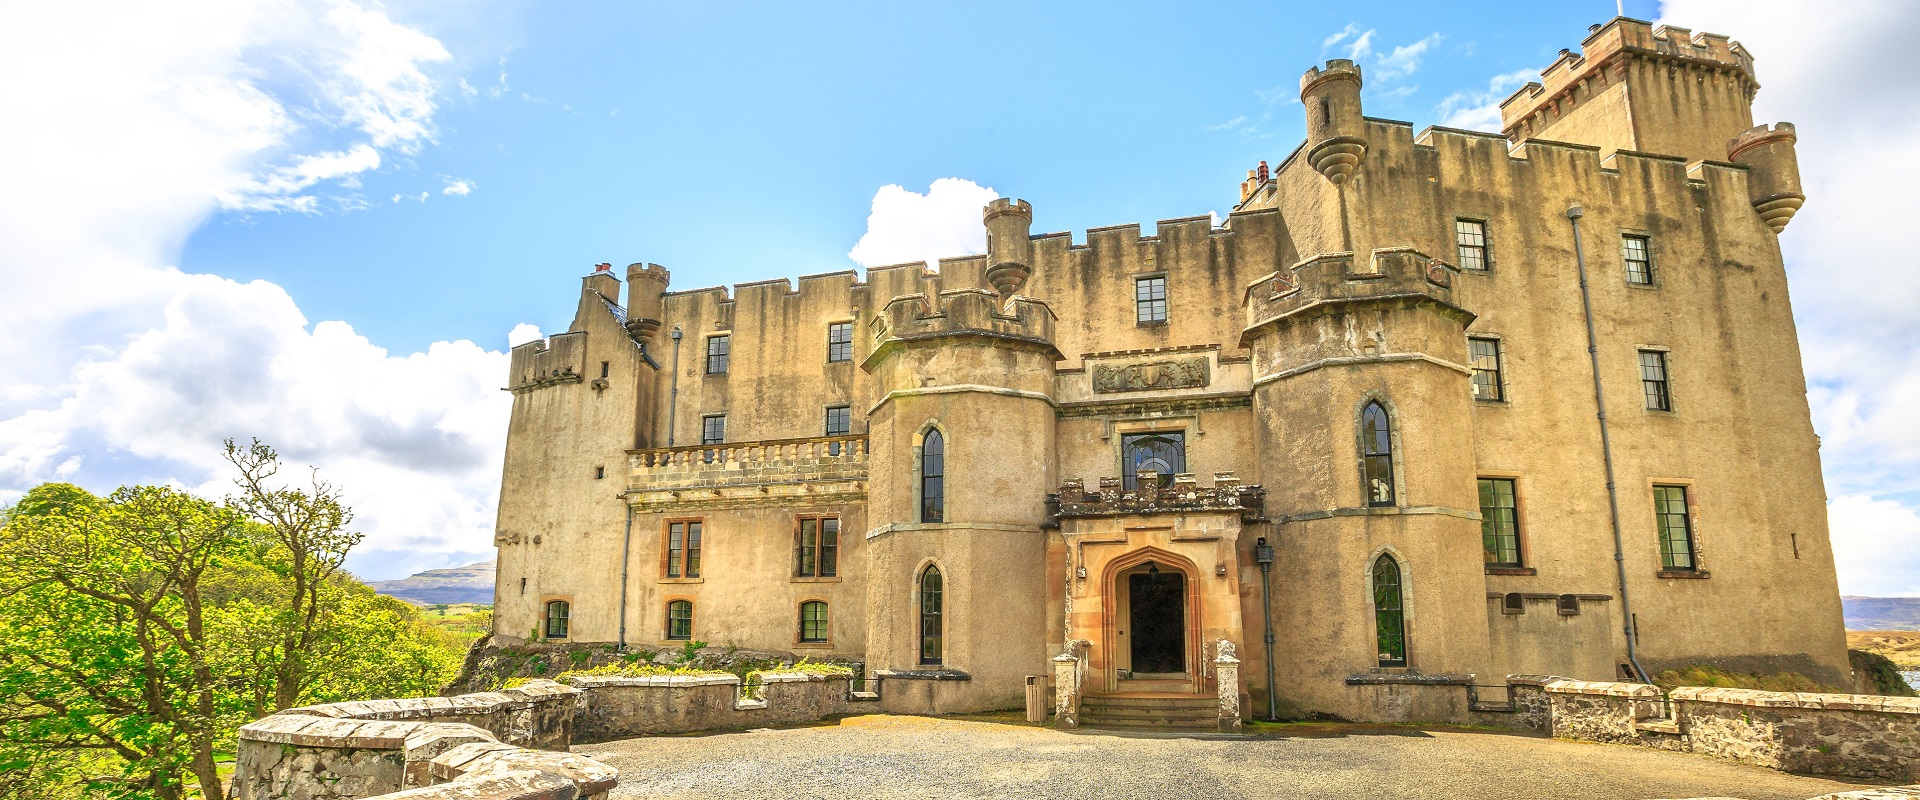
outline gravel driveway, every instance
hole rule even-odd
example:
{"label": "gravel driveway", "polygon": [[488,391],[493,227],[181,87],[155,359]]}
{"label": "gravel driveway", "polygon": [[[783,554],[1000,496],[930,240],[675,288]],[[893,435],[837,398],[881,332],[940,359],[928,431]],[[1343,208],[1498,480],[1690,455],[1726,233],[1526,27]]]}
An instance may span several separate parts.
{"label": "gravel driveway", "polygon": [[1279,733],[1233,738],[1059,731],[981,717],[961,719],[868,715],[808,727],[634,739],[574,748],[621,769],[621,782],[614,798],[813,798],[847,800],[854,798],[1154,798],[1432,798],[1439,800],[1510,798],[1514,800],[1723,797],[1798,800],[1859,787],[1683,754],[1468,730],[1349,725],[1279,726]]}

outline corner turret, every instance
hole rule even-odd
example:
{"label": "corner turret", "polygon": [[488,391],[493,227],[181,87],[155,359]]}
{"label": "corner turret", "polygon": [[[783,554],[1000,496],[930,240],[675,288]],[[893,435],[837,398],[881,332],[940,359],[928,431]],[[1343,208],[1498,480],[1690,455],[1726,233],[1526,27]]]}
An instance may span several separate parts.
{"label": "corner turret", "polygon": [[988,264],[985,274],[986,279],[1002,297],[1010,297],[1022,287],[1031,273],[1032,251],[1030,240],[1030,228],[1032,220],[1032,208],[1026,201],[1009,198],[997,198],[984,207],[983,218],[988,234]]}
{"label": "corner turret", "polygon": [[1795,147],[1797,137],[1792,123],[1780,122],[1770,129],[1765,125],[1755,126],[1728,142],[1728,159],[1749,168],[1747,181],[1750,197],[1755,210],[1774,233],[1779,234],[1804,203]]}
{"label": "corner turret", "polygon": [[1360,93],[1362,86],[1361,68],[1350,60],[1336,59],[1327,62],[1324,68],[1311,68],[1302,76],[1300,99],[1307,112],[1307,161],[1335,185],[1345,182],[1358,167],[1366,152],[1365,125],[1362,115]]}
{"label": "corner turret", "polygon": [[644,346],[651,346],[654,336],[661,325],[663,310],[663,295],[669,286],[670,272],[660,265],[635,263],[628,266],[626,271],[628,290],[626,327],[630,335]]}

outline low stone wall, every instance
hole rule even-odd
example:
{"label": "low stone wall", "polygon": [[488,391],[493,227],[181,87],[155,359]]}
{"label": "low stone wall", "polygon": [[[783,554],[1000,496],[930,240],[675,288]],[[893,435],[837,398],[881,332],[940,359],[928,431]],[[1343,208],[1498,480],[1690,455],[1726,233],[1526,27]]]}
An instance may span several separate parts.
{"label": "low stone wall", "polygon": [[1553,737],[1629,744],[1703,754],[1792,772],[1880,780],[1920,780],[1920,698],[1833,694],[1806,694],[1698,687],[1676,688],[1663,697],[1658,687],[1642,684],[1556,680],[1544,685],[1551,703]]}
{"label": "low stone wall", "polygon": [[617,772],[607,765],[563,752],[571,745],[573,713],[580,691],[545,680],[514,689],[448,698],[422,698],[344,703],[288,709],[241,727],[231,792],[237,800],[358,800],[362,798],[484,798],[488,800],[602,800],[617,781]]}
{"label": "low stone wall", "polygon": [[761,684],[749,698],[741,695],[741,679],[732,675],[701,675],[642,677],[573,676],[565,680],[581,693],[574,722],[578,742],[600,742],[640,735],[751,727],[812,721],[847,713],[849,701],[848,676],[803,673],[756,673],[755,680]]}

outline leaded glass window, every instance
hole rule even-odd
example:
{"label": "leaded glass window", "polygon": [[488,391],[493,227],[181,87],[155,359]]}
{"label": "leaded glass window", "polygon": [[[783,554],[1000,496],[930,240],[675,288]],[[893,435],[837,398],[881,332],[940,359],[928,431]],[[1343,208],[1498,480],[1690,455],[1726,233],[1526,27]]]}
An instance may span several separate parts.
{"label": "leaded glass window", "polygon": [[1166,281],[1165,277],[1136,278],[1136,308],[1138,324],[1164,323],[1168,317]]}
{"label": "leaded glass window", "polygon": [[706,374],[723,374],[728,373],[730,346],[730,335],[717,335],[707,338],[706,369]]}
{"label": "leaded glass window", "polygon": [[1123,483],[1125,489],[1138,490],[1137,476],[1140,471],[1149,470],[1156,472],[1160,486],[1170,486],[1175,475],[1187,471],[1184,455],[1184,432],[1159,433],[1126,435],[1122,437],[1123,464],[1124,468]]}
{"label": "leaded glass window", "polygon": [[944,521],[944,441],[939,429],[929,429],[923,439],[920,460],[921,473],[920,477],[921,505],[920,521],[924,523],[938,523]]}
{"label": "leaded glass window", "polygon": [[1456,232],[1459,266],[1462,270],[1488,270],[1486,254],[1487,250],[1485,223],[1480,221],[1464,219],[1456,219]]}
{"label": "leaded glass window", "polygon": [[1393,470],[1393,448],[1390,416],[1380,401],[1370,401],[1363,410],[1361,420],[1363,472],[1367,505],[1371,507],[1393,507],[1396,499]]}
{"label": "leaded glass window", "polygon": [[1488,566],[1509,567],[1521,567],[1515,480],[1502,478],[1481,478],[1478,482],[1485,562]]}
{"label": "leaded glass window", "polygon": [[1469,338],[1469,354],[1473,371],[1472,386],[1475,399],[1487,401],[1505,400],[1500,347],[1500,340],[1488,338]]}
{"label": "leaded glass window", "polygon": [[1382,667],[1403,667],[1407,665],[1404,618],[1403,590],[1400,567],[1390,555],[1383,554],[1375,562],[1372,574],[1377,637],[1378,665]]}
{"label": "leaded glass window", "polygon": [[1686,486],[1655,486],[1654,491],[1658,532],[1663,569],[1671,570],[1690,571],[1697,568]]}
{"label": "leaded glass window", "polygon": [[852,341],[851,322],[839,322],[828,325],[828,362],[846,362],[851,361],[852,351]]}
{"label": "leaded glass window", "polygon": [[820,601],[810,601],[800,604],[799,641],[805,643],[824,643],[828,641],[828,604]]}
{"label": "leaded glass window", "polygon": [[691,601],[681,600],[677,600],[667,603],[667,623],[666,638],[670,640],[688,640],[692,639],[693,619],[693,609]]}
{"label": "leaded glass window", "polygon": [[1638,354],[1646,408],[1650,410],[1672,411],[1667,364],[1666,353],[1660,351],[1642,350]]}
{"label": "leaded glass window", "polygon": [[943,606],[943,580],[940,570],[935,566],[930,565],[924,571],[920,579],[920,632],[921,636],[920,663],[924,665],[940,665],[943,659],[943,633],[942,628]]}
{"label": "leaded glass window", "polygon": [[1627,282],[1636,285],[1653,285],[1653,268],[1650,255],[1650,241],[1648,237],[1633,235],[1623,235],[1622,242]]}
{"label": "leaded glass window", "polygon": [[556,600],[546,603],[545,630],[545,637],[551,639],[565,638],[569,635],[570,615],[570,602]]}

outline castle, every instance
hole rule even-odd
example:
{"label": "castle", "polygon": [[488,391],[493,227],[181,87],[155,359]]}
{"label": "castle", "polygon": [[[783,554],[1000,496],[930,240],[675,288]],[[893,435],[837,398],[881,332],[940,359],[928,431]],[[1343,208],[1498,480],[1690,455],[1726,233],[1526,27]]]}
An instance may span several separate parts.
{"label": "castle", "polygon": [[1754,126],[1752,56],[1725,37],[1617,17],[1503,103],[1504,136],[1363,117],[1360,66],[1335,59],[1301,79],[1308,140],[1275,167],[1250,172],[1232,214],[1216,228],[1206,216],[1069,233],[1032,234],[1029,203],[1001,198],[985,208],[986,255],[735,286],[669,292],[667,269],[635,263],[620,281],[605,264],[586,277],[571,329],[511,351],[513,406],[499,510],[495,637],[668,649],[693,641],[861,662],[891,710],[933,714],[1018,705],[1030,674],[1094,699],[1146,694],[1238,697],[1255,716],[1324,714],[1359,720],[1464,720],[1473,686],[1527,673],[1606,681],[1701,663],[1848,685],[1849,671],[1820,468],[1778,236],[1802,203],[1792,125]]}

